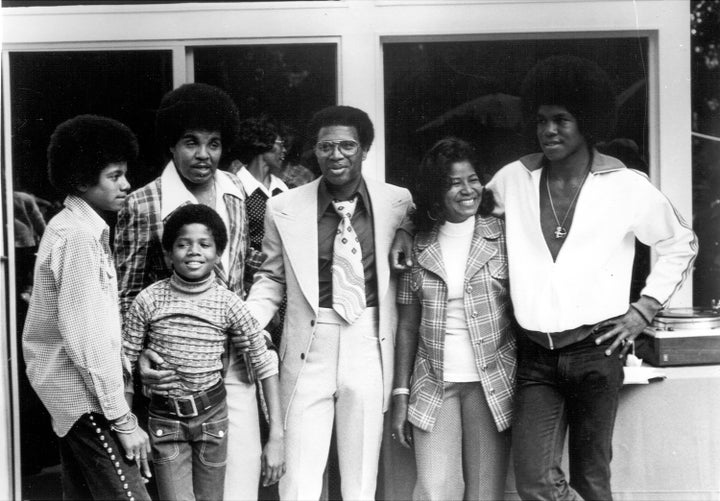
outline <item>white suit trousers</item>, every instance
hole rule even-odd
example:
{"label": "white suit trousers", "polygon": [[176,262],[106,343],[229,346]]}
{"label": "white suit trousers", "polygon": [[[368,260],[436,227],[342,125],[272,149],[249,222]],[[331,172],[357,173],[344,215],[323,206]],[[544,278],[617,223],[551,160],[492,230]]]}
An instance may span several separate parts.
{"label": "white suit trousers", "polygon": [[334,421],[336,430],[342,497],[352,501],[374,500],[383,423],[383,391],[382,372],[378,334],[378,309],[366,308],[358,320],[350,326],[331,309],[321,308],[315,334],[290,405],[285,433],[287,470],[279,485],[280,498],[285,501],[318,500],[321,494],[323,474],[327,461]]}
{"label": "white suit trousers", "polygon": [[[257,401],[255,384],[250,384],[240,381],[231,368],[228,372],[225,382],[225,387],[227,392],[228,422],[228,443],[224,497],[224,501],[256,501],[258,497],[258,491],[261,469],[261,444]],[[235,352],[231,352],[231,367],[234,360]]]}

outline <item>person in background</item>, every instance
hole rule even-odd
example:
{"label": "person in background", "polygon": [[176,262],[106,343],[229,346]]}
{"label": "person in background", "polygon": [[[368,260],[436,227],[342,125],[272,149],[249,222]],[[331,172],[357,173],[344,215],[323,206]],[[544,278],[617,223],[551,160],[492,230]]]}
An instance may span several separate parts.
{"label": "person in background", "polygon": [[125,398],[125,376],[129,376],[122,352],[121,323],[118,308],[117,284],[110,247],[110,228],[103,218],[119,211],[130,189],[126,176],[128,165],[136,160],[138,152],[137,139],[126,126],[112,119],[93,115],[81,115],[60,124],[52,135],[48,151],[48,171],[51,184],[66,196],[63,210],[52,219],[46,228],[39,247],[32,295],[23,334],[23,351],[28,379],[52,417],[54,431],[60,438],[63,499],[122,499],[149,500],[142,475],[149,476],[148,455],[150,448],[148,436],[140,427]]}
{"label": "person in background", "polygon": [[[162,97],[156,116],[156,133],[158,141],[170,158],[161,175],[155,180],[129,195],[119,215],[116,230],[117,267],[121,310],[125,314],[135,297],[142,289],[159,280],[170,277],[172,271],[164,256],[161,242],[165,220],[182,205],[201,203],[216,210],[225,224],[228,235],[228,247],[217,262],[214,275],[219,282],[240,297],[244,297],[243,280],[245,265],[250,262],[260,263],[262,256],[247,246],[247,220],[243,187],[236,176],[217,169],[224,150],[236,139],[239,123],[238,110],[232,99],[221,89],[204,83],[183,84]],[[227,499],[252,499],[257,493],[261,470],[261,448],[254,376],[244,357],[233,345],[228,348],[227,372],[224,379],[227,396],[229,431],[227,470],[233,472],[225,478],[225,495]],[[138,362],[138,369],[143,383],[153,393],[162,393],[175,389],[178,376],[170,369],[157,370],[165,361],[153,350],[145,350]]]}
{"label": "person in background", "polygon": [[[612,500],[610,477],[613,430],[623,376],[623,360],[634,339],[648,326],[659,309],[665,306],[691,270],[697,247],[696,237],[666,197],[651,184],[646,175],[626,167],[620,160],[599,153],[593,145],[608,137],[614,124],[615,97],[607,74],[593,61],[570,56],[554,56],[540,62],[530,71],[521,86],[523,113],[534,126],[541,152],[526,156],[502,168],[489,183],[498,203],[498,212],[505,216],[512,303],[519,327],[517,388],[512,444],[517,490],[524,500]],[[628,304],[636,238],[653,249],[657,258],[637,301]],[[570,478],[561,469],[561,451],[568,432]]]}
{"label": "person in background", "polygon": [[[279,175],[289,188],[294,188],[308,183],[314,180],[318,174],[317,162],[312,148],[306,148],[303,137],[291,128],[285,128],[283,139],[286,152],[284,159],[282,175]],[[315,169],[308,168],[311,164]]]}
{"label": "person in background", "polygon": [[393,392],[393,437],[404,447],[414,447],[417,475],[413,500],[497,500],[503,498],[510,445],[509,429],[511,421],[516,365],[516,347],[508,285],[508,270],[503,221],[491,215],[494,206],[492,194],[484,189],[474,151],[467,142],[454,138],[446,138],[436,143],[425,155],[420,166],[415,199],[417,207],[414,217],[416,231],[412,257],[414,264],[412,270],[403,274],[398,285],[398,327],[395,354],[395,380]]}
{"label": "person in background", "polygon": [[[257,251],[262,251],[262,241],[264,233],[264,217],[267,200],[271,197],[288,190],[287,186],[278,176],[282,174],[282,168],[286,151],[280,129],[271,121],[265,118],[253,119],[241,121],[235,147],[237,158],[242,165],[236,173],[243,186],[248,219],[249,239],[249,246]],[[253,279],[254,269],[245,269],[246,292],[251,287]]]}
{"label": "person in background", "polygon": [[378,463],[383,427],[383,410],[388,408],[392,378],[394,332],[396,327],[395,280],[391,277],[387,258],[392,237],[413,206],[408,190],[363,177],[362,166],[375,136],[372,123],[365,112],[349,106],[331,106],[316,113],[310,121],[308,136],[315,139],[315,154],[323,174],[320,179],[268,199],[263,250],[267,257],[257,274],[246,303],[262,327],[274,317],[287,291],[287,311],[280,348],[281,400],[285,428],[287,472],[278,485],[282,500],[318,500],[334,425],[337,435],[342,497],[348,500],[375,499]]}
{"label": "person in background", "polygon": [[163,249],[172,263],[173,273],[171,277],[155,283],[138,294],[126,315],[123,329],[124,349],[133,368],[141,351],[146,344],[165,360],[165,367],[175,370],[180,377],[179,386],[164,396],[154,394],[150,402],[149,427],[159,495],[163,500],[195,499],[222,500],[223,496],[228,438],[228,419],[225,389],[222,380],[222,356],[228,335],[233,339],[250,340],[249,357],[254,371],[263,386],[270,416],[271,431],[262,459],[264,485],[275,484],[284,470],[284,448],[279,406],[277,358],[268,351],[261,330],[241,299],[216,281],[214,269],[227,244],[225,224],[214,210],[202,204],[189,204],[178,208],[166,221],[162,241]]}

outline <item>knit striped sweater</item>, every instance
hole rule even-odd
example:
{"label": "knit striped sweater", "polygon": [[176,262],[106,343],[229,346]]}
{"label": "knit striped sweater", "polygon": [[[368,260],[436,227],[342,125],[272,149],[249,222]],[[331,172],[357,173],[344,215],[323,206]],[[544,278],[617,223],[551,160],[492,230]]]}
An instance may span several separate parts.
{"label": "knit striped sweater", "polygon": [[247,335],[251,342],[249,356],[256,378],[263,379],[278,373],[277,358],[268,350],[260,327],[241,299],[216,281],[214,273],[203,282],[187,282],[174,273],[171,277],[157,282],[142,290],[137,296],[125,316],[123,330],[123,346],[134,372],[139,355],[145,346],[157,352],[164,360],[163,369],[174,369],[178,375],[180,387],[170,391],[170,395],[175,397],[193,394],[210,388],[222,379],[222,358],[228,336]]}

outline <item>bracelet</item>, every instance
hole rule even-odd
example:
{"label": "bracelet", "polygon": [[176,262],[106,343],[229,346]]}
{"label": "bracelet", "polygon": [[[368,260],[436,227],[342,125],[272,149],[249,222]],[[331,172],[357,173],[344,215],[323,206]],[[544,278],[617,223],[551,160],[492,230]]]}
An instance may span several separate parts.
{"label": "bracelet", "polygon": [[411,393],[410,392],[409,388],[405,387],[397,387],[399,388],[394,388],[391,393],[391,396],[405,395],[409,395]]}
{"label": "bracelet", "polygon": [[[138,422],[137,418],[133,413],[129,412],[123,419],[115,423],[110,423],[110,429],[118,433],[123,434],[131,434],[136,432],[138,428]],[[132,423],[130,428],[121,428],[117,425],[125,425],[129,423]]]}
{"label": "bracelet", "polygon": [[630,303],[630,307],[636,311],[645,321],[647,325],[651,325],[652,323],[652,318],[648,318],[647,313],[642,309],[634,303]]}

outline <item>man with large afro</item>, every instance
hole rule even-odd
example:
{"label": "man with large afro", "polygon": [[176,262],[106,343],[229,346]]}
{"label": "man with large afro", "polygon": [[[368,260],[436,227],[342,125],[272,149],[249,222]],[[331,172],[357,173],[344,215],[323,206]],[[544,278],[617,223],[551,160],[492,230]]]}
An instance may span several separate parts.
{"label": "man with large afro", "polygon": [[[520,89],[525,118],[532,124],[541,152],[529,155],[502,168],[489,183],[506,221],[509,268],[496,279],[509,280],[514,311],[519,326],[517,390],[513,426],[513,454],[517,489],[523,500],[612,499],[610,472],[612,437],[625,356],[632,343],[676,291],[691,268],[696,249],[695,235],[666,198],[640,172],[628,168],[620,160],[600,153],[593,147],[611,134],[615,115],[614,95],[608,75],[595,62],[572,56],[554,56],[539,62],[528,74]],[[641,293],[631,304],[629,295],[636,238],[653,248],[658,258]],[[570,479],[562,471],[560,453],[568,433]]]}

